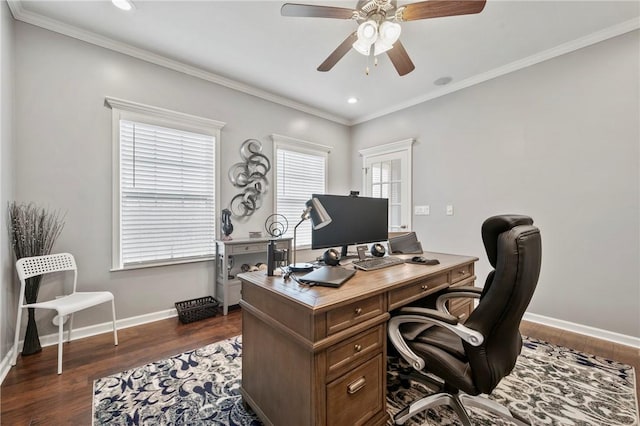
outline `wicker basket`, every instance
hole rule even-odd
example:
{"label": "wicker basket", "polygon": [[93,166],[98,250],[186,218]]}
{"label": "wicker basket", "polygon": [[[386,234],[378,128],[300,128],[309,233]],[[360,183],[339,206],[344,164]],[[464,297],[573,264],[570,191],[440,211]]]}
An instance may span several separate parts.
{"label": "wicker basket", "polygon": [[174,303],[178,313],[179,320],[183,323],[189,323],[211,317],[217,315],[219,302],[209,295],[205,297],[178,302]]}

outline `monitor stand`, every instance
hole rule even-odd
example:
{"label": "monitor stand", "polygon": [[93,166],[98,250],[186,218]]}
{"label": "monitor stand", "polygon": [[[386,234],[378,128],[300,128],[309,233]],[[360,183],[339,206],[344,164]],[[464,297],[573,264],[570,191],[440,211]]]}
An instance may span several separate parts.
{"label": "monitor stand", "polygon": [[358,255],[353,253],[349,254],[348,253],[348,247],[347,245],[343,245],[341,249],[341,255],[340,259],[349,259],[358,258]]}

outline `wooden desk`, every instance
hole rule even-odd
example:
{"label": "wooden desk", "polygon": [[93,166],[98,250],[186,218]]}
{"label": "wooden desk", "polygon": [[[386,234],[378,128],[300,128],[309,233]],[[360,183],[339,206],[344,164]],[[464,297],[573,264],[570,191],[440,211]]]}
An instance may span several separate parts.
{"label": "wooden desk", "polygon": [[[279,277],[269,277],[263,272],[239,274],[242,284],[242,299],[243,359],[241,392],[245,402],[257,413],[266,425],[286,426],[321,425],[339,426],[368,425],[384,425],[388,418],[386,411],[386,325],[391,311],[450,286],[473,285],[475,257],[461,256],[438,253],[424,253],[425,258],[439,258],[441,264],[433,266],[406,264],[368,272],[360,271],[340,288],[302,286],[290,279],[286,281]],[[470,305],[455,307],[451,313],[466,315],[470,309]]]}

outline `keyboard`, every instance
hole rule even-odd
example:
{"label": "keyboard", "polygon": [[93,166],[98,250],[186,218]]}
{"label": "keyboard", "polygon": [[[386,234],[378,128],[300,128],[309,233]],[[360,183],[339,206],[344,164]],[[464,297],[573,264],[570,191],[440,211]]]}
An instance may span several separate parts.
{"label": "keyboard", "polygon": [[352,265],[358,269],[368,271],[380,269],[397,265],[404,264],[404,260],[398,257],[388,256],[389,257],[369,258],[362,260],[353,260]]}

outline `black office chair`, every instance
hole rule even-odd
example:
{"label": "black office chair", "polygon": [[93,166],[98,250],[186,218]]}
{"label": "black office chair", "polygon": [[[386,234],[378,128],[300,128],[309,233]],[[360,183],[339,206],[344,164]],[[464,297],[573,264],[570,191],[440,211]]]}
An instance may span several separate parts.
{"label": "black office chair", "polygon": [[[502,379],[512,371],[522,347],[522,340],[519,330],[520,321],[531,299],[538,280],[541,264],[541,234],[530,217],[518,215],[503,215],[487,218],[482,227],[482,236],[489,261],[495,269],[489,273],[484,288],[466,287],[447,289],[437,300],[437,310],[420,307],[404,307],[389,320],[389,339],[399,353],[415,370],[411,376],[420,376],[427,383],[432,382],[431,374],[442,380],[439,392],[414,402],[399,412],[394,418],[395,424],[403,424],[414,415],[432,407],[447,404],[452,407],[464,425],[472,425],[464,405],[485,409],[520,425],[529,423],[496,402],[477,396],[481,394],[490,394]],[[475,297],[480,299],[478,305],[463,325],[446,310],[446,301],[456,297]]]}

